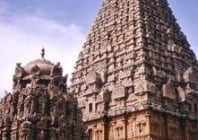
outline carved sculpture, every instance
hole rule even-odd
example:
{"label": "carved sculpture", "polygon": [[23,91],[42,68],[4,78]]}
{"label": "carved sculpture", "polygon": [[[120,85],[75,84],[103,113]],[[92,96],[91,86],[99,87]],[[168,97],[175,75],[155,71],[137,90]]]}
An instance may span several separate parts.
{"label": "carved sculpture", "polygon": [[183,77],[185,82],[188,83],[198,83],[198,76],[194,69],[192,68],[194,67],[191,67],[187,69],[184,73]]}
{"label": "carved sculpture", "polygon": [[164,85],[163,86],[163,96],[174,100],[175,98],[176,100],[176,90],[174,84],[174,83],[170,78],[167,83]]}
{"label": "carved sculpture", "polygon": [[[75,70],[72,76],[70,89],[78,99],[83,115],[83,119],[88,126],[89,136],[91,140],[115,140],[119,139],[128,140],[186,140],[197,140],[198,134],[198,66],[196,58],[185,36],[176,22],[176,20],[171,11],[166,0],[104,0],[102,6],[94,23],[76,63]],[[108,89],[108,94],[104,94],[104,89]],[[104,95],[108,95],[108,100],[104,100]],[[193,125],[197,126],[193,129],[190,127]],[[154,130],[158,129],[159,133]],[[173,134],[174,137],[168,136]]]}
{"label": "carved sculpture", "polygon": [[[62,77],[62,68],[59,62],[55,65],[49,61],[44,58],[44,49],[42,52],[42,58],[36,60],[29,63],[23,68],[20,63],[17,66],[15,71],[14,80],[13,93],[8,93],[2,100],[0,104],[0,140],[66,140],[74,140],[73,137],[76,140],[87,140],[86,131],[83,123],[81,119],[80,110],[79,110],[75,99],[72,94],[68,93],[66,85],[67,77]],[[76,130],[71,133],[68,132],[75,129]]]}

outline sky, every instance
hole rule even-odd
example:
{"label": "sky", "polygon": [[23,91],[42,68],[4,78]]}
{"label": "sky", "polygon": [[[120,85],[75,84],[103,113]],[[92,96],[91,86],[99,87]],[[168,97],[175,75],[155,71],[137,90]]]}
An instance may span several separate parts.
{"label": "sky", "polygon": [[[29,62],[40,57],[40,50],[44,47],[46,51],[46,59],[48,59],[55,63],[60,62],[64,70],[64,73],[71,73],[79,52],[80,52],[82,45],[86,38],[94,21],[100,6],[101,6],[102,0],[0,0],[0,63],[1,67],[0,72],[0,96],[3,96],[5,90],[11,91],[12,83],[12,78],[16,64],[16,63],[21,62],[23,67]],[[198,57],[198,43],[197,39],[198,27],[198,7],[197,9],[198,1],[196,0],[169,0],[170,5],[183,31],[186,35],[193,49]]]}

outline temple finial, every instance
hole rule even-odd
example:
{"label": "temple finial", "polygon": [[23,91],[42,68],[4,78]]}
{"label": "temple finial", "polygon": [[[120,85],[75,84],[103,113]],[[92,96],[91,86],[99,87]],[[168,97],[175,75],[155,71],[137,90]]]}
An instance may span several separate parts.
{"label": "temple finial", "polygon": [[45,54],[45,50],[46,49],[42,48],[41,53],[41,57],[44,58]]}

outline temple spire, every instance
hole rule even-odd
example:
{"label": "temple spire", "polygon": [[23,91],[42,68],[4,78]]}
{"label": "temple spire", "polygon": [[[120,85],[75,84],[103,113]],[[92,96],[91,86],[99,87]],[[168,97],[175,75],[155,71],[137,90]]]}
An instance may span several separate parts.
{"label": "temple spire", "polygon": [[45,50],[46,49],[42,48],[41,53],[41,57],[44,58],[45,56]]}
{"label": "temple spire", "polygon": [[[187,130],[186,135],[192,136],[191,140],[197,140],[198,134],[198,85],[198,67],[196,58],[184,34],[178,24],[168,4],[168,0],[104,0],[103,4],[93,25],[76,63],[75,70],[72,75],[70,90],[77,98],[83,114],[83,118],[89,129],[91,139],[105,140],[120,139],[130,140],[159,139],[189,140],[189,138],[183,138],[183,130]],[[183,120],[183,113],[187,114],[184,120],[188,122],[185,127],[180,120]],[[169,126],[174,126],[175,132],[170,129]],[[166,133],[153,131],[161,129]],[[166,134],[176,134],[174,138]],[[196,126],[192,130],[190,126]],[[133,129],[127,130],[128,126]],[[167,115],[163,118],[161,114]],[[168,120],[179,120],[171,122]],[[132,122],[134,123],[128,124],[125,122]],[[167,120],[167,123],[161,120]],[[196,118],[192,120],[188,118]]]}

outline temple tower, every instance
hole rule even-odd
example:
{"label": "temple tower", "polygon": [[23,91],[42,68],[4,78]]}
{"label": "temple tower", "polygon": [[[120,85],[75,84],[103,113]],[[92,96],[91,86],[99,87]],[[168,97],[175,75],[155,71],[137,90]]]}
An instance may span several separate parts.
{"label": "temple tower", "polygon": [[62,68],[58,62],[56,65],[44,58],[45,53],[43,48],[41,55],[43,57],[33,61],[22,67],[20,63],[17,64],[13,78],[13,89],[12,93],[8,93],[0,102],[0,140],[87,140],[87,136],[85,134],[86,128],[82,121],[82,115],[80,110],[77,106],[77,101],[75,97],[71,94],[67,92],[67,87],[66,83],[67,79],[67,76],[62,76]]}
{"label": "temple tower", "polygon": [[186,37],[181,30],[168,4],[167,0],[104,0],[95,22],[79,55],[71,81],[71,91],[78,97],[79,105],[83,113],[83,118],[88,126],[90,140],[143,140],[147,139],[158,140],[198,140],[198,64],[194,53],[191,49]]}

